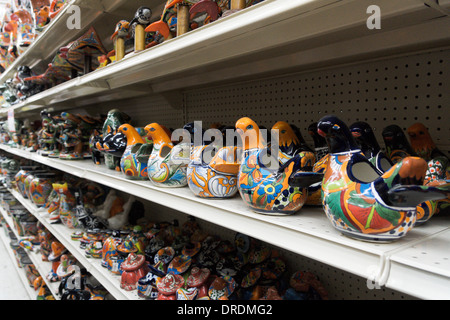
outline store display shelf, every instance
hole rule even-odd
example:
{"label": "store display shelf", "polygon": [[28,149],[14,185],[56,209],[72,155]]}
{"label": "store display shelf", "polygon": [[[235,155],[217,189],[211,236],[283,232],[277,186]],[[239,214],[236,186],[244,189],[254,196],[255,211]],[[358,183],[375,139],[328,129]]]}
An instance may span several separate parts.
{"label": "store display shelf", "polygon": [[[290,216],[275,216],[263,215],[252,212],[238,196],[232,199],[218,200],[211,200],[195,197],[188,188],[159,188],[152,185],[150,181],[134,181],[126,179],[122,173],[111,170],[102,165],[95,165],[91,160],[71,161],[52,159],[3,145],[0,148],[14,154],[63,171],[79,177],[88,179],[104,185],[167,207],[248,235],[292,252],[349,272],[383,285],[388,282],[392,283],[392,278],[390,259],[395,259],[403,251],[428,240],[428,239],[449,229],[450,221],[444,217],[437,216],[426,224],[415,228],[404,238],[396,242],[380,244],[358,241],[344,236],[333,228],[323,212],[322,208],[303,207],[297,214]],[[436,268],[431,273],[425,265],[423,271],[439,278],[443,277],[448,279],[447,270]],[[401,281],[404,274],[395,274]],[[433,286],[433,281],[429,286]]]}
{"label": "store display shelf", "polygon": [[[39,252],[39,246],[36,246],[33,251],[27,250],[26,251],[30,259],[42,277],[48,288],[52,294],[55,299],[59,299],[58,287],[60,282],[52,282],[48,280],[46,276],[52,268],[52,263],[47,261],[43,261]],[[8,216],[4,209],[0,207],[0,212],[11,227],[11,229],[14,233],[16,235],[17,239],[21,238],[13,226],[14,226],[11,216]],[[38,294],[35,292],[33,298]]]}
{"label": "store display shelf", "polygon": [[14,190],[10,190],[10,191],[18,201],[28,209],[53,235],[57,240],[61,242],[65,247],[86,270],[117,300],[135,300],[142,299],[137,295],[137,291],[127,291],[120,288],[120,276],[112,274],[109,270],[101,266],[101,260],[87,257],[86,258],[84,250],[79,247],[79,242],[71,240],[71,234],[77,230],[67,228],[67,227],[61,224],[53,224],[49,219],[49,215],[45,210],[39,209],[30,201],[26,199],[18,192]]}
{"label": "store display shelf", "polygon": [[38,293],[34,291],[34,288],[30,287],[24,269],[19,267],[16,262],[16,259],[12,250],[10,246],[10,240],[5,233],[4,231],[0,232],[0,241],[3,242],[3,246],[4,245],[9,256],[10,256],[11,262],[16,270],[21,281],[24,287],[25,288],[30,300],[35,300]]}
{"label": "store display shelf", "polygon": [[[361,61],[387,55],[398,55],[416,51],[440,48],[450,44],[450,37],[447,31],[450,26],[450,19],[439,9],[446,10],[450,5],[450,0],[431,7],[425,5],[422,1],[410,0],[399,2],[384,0],[376,2],[383,11],[383,27],[376,31],[367,27],[369,1],[307,0],[293,2],[289,0],[267,0],[258,4],[141,52],[128,55],[122,60],[41,93],[12,107],[17,113],[64,103],[68,106],[77,107],[108,101],[151,93],[169,94],[174,91],[204,85],[220,84],[229,81],[257,79],[264,75],[280,74]],[[414,37],[405,37],[404,34],[414,34]],[[2,116],[6,115],[7,110],[2,110]]]}

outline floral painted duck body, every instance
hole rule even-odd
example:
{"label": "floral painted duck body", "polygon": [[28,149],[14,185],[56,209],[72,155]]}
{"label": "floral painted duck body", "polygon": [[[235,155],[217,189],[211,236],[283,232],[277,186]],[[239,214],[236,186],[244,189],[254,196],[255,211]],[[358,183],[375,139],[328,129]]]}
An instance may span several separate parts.
{"label": "floral painted duck body", "polygon": [[427,200],[440,199],[446,196],[448,190],[422,186],[427,164],[423,159],[416,157],[407,157],[382,174],[373,166],[363,154],[346,125],[335,116],[326,116],[318,122],[318,132],[327,139],[330,146],[330,156],[322,184],[323,198],[323,205],[327,216],[335,228],[344,234],[357,239],[376,242],[389,242],[405,236],[414,226],[416,222],[417,205]]}
{"label": "floral painted duck body", "polygon": [[127,179],[136,180],[144,180],[148,179],[148,174],[147,169],[148,159],[152,150],[153,145],[145,142],[135,128],[129,124],[123,124],[118,128],[118,132],[124,134],[127,140],[127,145],[120,162],[121,170],[125,175]]}
{"label": "floral painted duck body", "polygon": [[[305,186],[298,186],[296,173],[303,169],[301,156],[297,155],[282,165],[277,169],[270,168],[263,163],[262,159],[267,155],[268,151],[263,142],[258,125],[254,121],[246,117],[240,119],[236,124],[236,128],[243,141],[243,153],[238,178],[238,189],[243,199],[252,210],[260,213],[276,215],[285,215],[292,214],[301,209],[307,198],[307,187],[308,185],[321,180],[321,175],[319,178],[313,175],[315,181],[306,183],[306,181],[311,181],[311,175],[303,178]],[[278,161],[278,159],[271,158],[271,161]]]}
{"label": "floral painted duck body", "polygon": [[148,178],[156,185],[162,187],[183,187],[187,185],[187,180],[186,173],[187,165],[181,162],[179,163],[172,160],[174,158],[186,158],[182,155],[178,157],[175,154],[183,152],[183,148],[174,145],[167,131],[160,125],[156,123],[152,123],[145,127],[145,131],[152,137],[153,143],[153,149],[148,162]]}

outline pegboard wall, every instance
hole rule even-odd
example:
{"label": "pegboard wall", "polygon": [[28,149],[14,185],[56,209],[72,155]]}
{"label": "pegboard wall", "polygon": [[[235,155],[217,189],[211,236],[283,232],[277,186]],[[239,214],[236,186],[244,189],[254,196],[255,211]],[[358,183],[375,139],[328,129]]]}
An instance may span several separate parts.
{"label": "pegboard wall", "polygon": [[187,121],[202,120],[204,128],[216,122],[232,125],[241,117],[247,116],[253,119],[260,125],[270,128],[276,121],[283,120],[296,125],[300,128],[306,141],[312,143],[306,128],[326,114],[335,114],[350,125],[356,121],[366,121],[375,129],[375,133],[382,146],[381,130],[391,124],[397,124],[405,130],[411,125],[417,122],[422,122],[428,127],[435,143],[444,150],[450,150],[449,104],[449,77],[450,73],[449,50],[442,50],[374,61],[276,77],[217,87],[192,90],[185,93],[186,117]]}
{"label": "pegboard wall", "polygon": [[[330,300],[410,300],[415,298],[400,292],[384,287],[376,287],[366,279],[317,261],[291,252],[286,250],[266,243],[267,246],[279,251],[286,264],[286,275],[287,277],[299,270],[312,272],[318,277],[327,290]],[[157,222],[178,220],[180,226],[190,218],[185,214],[180,212],[151,202],[143,199],[139,199],[145,206],[147,218],[153,222]],[[228,229],[216,224],[205,221],[200,219],[196,219],[201,229],[205,231],[209,234],[219,236],[221,239],[233,242],[237,231]],[[264,242],[264,238],[259,240]]]}

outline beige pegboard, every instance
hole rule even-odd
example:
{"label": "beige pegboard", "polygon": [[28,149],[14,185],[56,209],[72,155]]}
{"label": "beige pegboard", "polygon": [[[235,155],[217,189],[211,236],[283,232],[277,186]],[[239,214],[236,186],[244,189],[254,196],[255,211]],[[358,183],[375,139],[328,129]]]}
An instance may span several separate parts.
{"label": "beige pegboard", "polygon": [[405,130],[415,122],[422,122],[428,127],[434,140],[442,148],[450,150],[449,103],[449,81],[450,67],[448,50],[436,51],[374,61],[276,77],[224,86],[198,89],[186,92],[185,96],[188,121],[202,120],[207,127],[212,123],[234,124],[240,117],[249,116],[260,124],[270,128],[277,120],[284,120],[297,125],[307,141],[311,142],[307,133],[308,125],[318,120],[326,114],[336,114],[349,124],[358,121],[366,121],[374,128],[378,139],[382,144],[381,133],[382,129],[391,124],[397,124]]}

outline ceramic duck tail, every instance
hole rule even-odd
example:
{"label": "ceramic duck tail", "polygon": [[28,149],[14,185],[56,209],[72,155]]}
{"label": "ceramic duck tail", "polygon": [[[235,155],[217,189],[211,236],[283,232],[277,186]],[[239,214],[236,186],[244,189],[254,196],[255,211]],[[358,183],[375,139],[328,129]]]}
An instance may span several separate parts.
{"label": "ceramic duck tail", "polygon": [[391,241],[402,237],[413,228],[416,221],[416,206],[425,201],[445,197],[446,188],[429,188],[422,186],[427,165],[424,159],[416,157],[408,157],[399,162],[382,175],[368,160],[362,153],[346,124],[334,116],[326,116],[318,122],[318,133],[326,138],[330,146],[330,156],[322,185],[324,209],[329,219],[338,230],[347,235],[370,241]]}
{"label": "ceramic duck tail", "polygon": [[182,187],[187,185],[186,170],[187,165],[183,163],[175,163],[171,160],[172,154],[178,154],[185,151],[182,147],[183,146],[175,147],[166,130],[160,125],[156,123],[153,123],[146,126],[145,130],[151,137],[153,141],[153,149],[148,162],[148,177],[155,185],[163,187]]}
{"label": "ceramic duck tail", "polygon": [[397,125],[390,125],[383,129],[382,134],[386,149],[386,154],[389,159],[394,163],[398,163],[402,159],[406,157],[411,156],[417,157],[418,156],[414,151],[408,141],[402,129]]}
{"label": "ceramic duck tail", "polygon": [[122,171],[128,179],[145,180],[148,178],[147,165],[148,159],[150,155],[152,148],[152,144],[145,144],[142,138],[135,128],[128,124],[122,124],[117,131],[125,135],[127,139],[127,146],[125,150],[121,159],[121,169]]}
{"label": "ceramic duck tail", "polygon": [[369,160],[380,172],[384,172],[390,169],[393,164],[391,160],[382,152],[374,133],[372,129],[369,124],[365,122],[360,121],[352,124],[349,128],[353,136],[360,146],[361,150],[364,154]]}
{"label": "ceramic duck tail", "polygon": [[241,138],[243,147],[243,155],[241,162],[238,178],[238,189],[244,201],[255,211],[260,213],[280,215],[292,214],[301,209],[305,202],[307,197],[307,189],[298,187],[290,184],[293,180],[299,180],[294,176],[301,167],[301,158],[296,156],[277,168],[271,168],[268,164],[274,162],[279,165],[278,158],[270,157],[269,152],[262,137],[259,127],[252,119],[245,117],[237,121],[236,125],[236,129]]}

